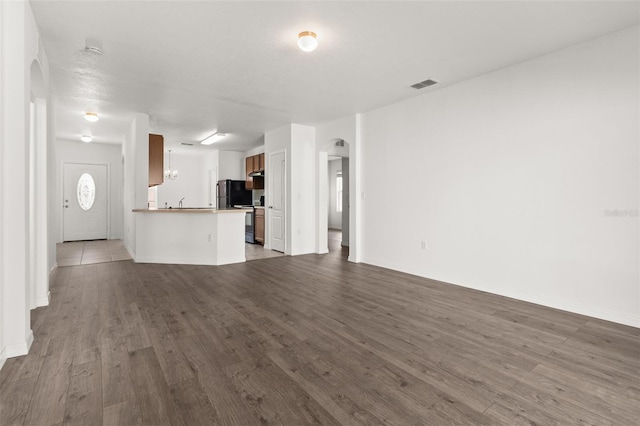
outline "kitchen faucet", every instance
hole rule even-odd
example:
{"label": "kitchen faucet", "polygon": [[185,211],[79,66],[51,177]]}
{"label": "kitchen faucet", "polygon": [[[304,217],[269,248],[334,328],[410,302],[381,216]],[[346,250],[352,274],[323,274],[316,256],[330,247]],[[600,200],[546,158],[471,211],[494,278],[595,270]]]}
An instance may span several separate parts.
{"label": "kitchen faucet", "polygon": [[180,199],[179,204],[179,208],[181,209],[183,205],[182,202],[186,197],[182,197],[184,198]]}

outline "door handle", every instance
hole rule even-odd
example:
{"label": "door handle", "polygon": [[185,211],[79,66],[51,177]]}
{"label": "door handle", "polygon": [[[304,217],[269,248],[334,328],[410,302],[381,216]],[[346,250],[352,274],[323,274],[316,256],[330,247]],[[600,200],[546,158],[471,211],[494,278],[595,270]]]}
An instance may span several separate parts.
{"label": "door handle", "polygon": [[270,206],[267,208],[272,209],[273,209],[273,206]]}
{"label": "door handle", "polygon": [[65,204],[64,208],[68,208],[70,206],[66,205]]}

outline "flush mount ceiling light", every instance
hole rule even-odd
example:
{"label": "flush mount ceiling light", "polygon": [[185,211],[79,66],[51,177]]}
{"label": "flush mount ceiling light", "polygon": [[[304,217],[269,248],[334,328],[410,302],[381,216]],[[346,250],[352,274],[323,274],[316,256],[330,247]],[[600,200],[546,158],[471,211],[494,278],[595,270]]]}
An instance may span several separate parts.
{"label": "flush mount ceiling light", "polygon": [[217,132],[202,141],[201,142],[202,145],[210,145],[221,140],[222,139],[226,136],[226,134],[218,133]]}
{"label": "flush mount ceiling light", "polygon": [[91,142],[92,140],[92,136],[90,135],[82,135],[80,139],[84,142],[87,143]]}
{"label": "flush mount ceiling light", "polygon": [[302,50],[306,52],[310,52],[316,49],[318,45],[318,42],[316,38],[316,33],[309,31],[304,31],[299,33],[298,38],[298,47]]}
{"label": "flush mount ceiling light", "polygon": [[86,112],[85,115],[85,119],[90,122],[97,122],[99,119],[97,113],[90,112]]}

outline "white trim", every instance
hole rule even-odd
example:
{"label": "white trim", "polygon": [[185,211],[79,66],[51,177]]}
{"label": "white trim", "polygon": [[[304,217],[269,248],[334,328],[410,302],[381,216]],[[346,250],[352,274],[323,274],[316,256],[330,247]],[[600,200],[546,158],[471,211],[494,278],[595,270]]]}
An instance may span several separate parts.
{"label": "white trim", "polygon": [[32,330],[29,330],[29,332],[25,339],[25,341],[21,343],[5,346],[0,354],[0,367],[1,369],[7,359],[28,354],[30,348],[34,340],[34,338]]}
{"label": "white trim", "polygon": [[50,290],[46,297],[36,299],[36,307],[41,307],[48,306],[50,302],[51,296]]}
{"label": "white trim", "polygon": [[135,258],[134,263],[166,264],[199,265],[217,266],[228,265],[226,264],[243,263],[247,261],[243,254],[242,256],[217,258],[217,262],[212,262],[210,257],[202,258],[192,257],[181,259],[157,257],[158,256],[141,257]]}

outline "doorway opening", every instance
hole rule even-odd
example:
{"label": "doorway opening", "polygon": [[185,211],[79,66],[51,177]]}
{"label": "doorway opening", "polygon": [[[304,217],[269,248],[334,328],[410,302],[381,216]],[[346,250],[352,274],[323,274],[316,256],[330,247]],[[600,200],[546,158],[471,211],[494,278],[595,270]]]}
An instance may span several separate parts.
{"label": "doorway opening", "polygon": [[352,219],[350,196],[351,176],[350,169],[350,144],[341,138],[335,138],[327,142],[320,150],[320,172],[319,227],[318,231],[319,253],[340,253],[343,257],[348,257],[351,237],[350,226]]}

